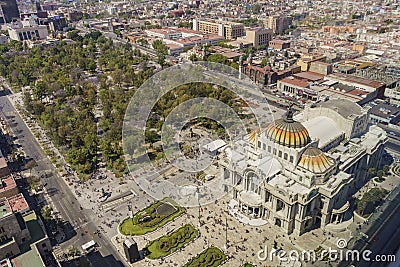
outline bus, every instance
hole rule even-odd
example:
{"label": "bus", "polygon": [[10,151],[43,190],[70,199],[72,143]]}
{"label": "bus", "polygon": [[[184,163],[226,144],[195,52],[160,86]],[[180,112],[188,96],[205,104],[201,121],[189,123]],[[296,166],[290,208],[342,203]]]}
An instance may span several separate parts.
{"label": "bus", "polygon": [[95,250],[96,242],[93,240],[90,241],[82,245],[82,248],[84,252],[89,253],[94,251]]}

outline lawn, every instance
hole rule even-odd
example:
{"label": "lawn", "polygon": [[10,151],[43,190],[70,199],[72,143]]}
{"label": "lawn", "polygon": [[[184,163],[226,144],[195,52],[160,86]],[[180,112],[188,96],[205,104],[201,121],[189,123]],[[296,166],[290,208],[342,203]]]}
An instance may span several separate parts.
{"label": "lawn", "polygon": [[120,223],[119,228],[120,232],[125,235],[142,235],[153,231],[180,216],[185,210],[184,208],[179,206],[171,199],[165,197],[165,199],[153,202],[152,204],[145,208],[139,211],[131,218],[126,218]]}
{"label": "lawn", "polygon": [[184,266],[185,267],[214,267],[218,266],[226,260],[226,255],[219,249],[215,247],[209,247],[209,248],[205,250],[199,254],[195,257],[189,260]]}
{"label": "lawn", "polygon": [[167,235],[161,237],[148,243],[146,247],[147,253],[147,257],[151,259],[158,259],[169,255],[182,248],[197,237],[199,233],[198,230],[191,225],[189,224],[183,226],[175,231]]}

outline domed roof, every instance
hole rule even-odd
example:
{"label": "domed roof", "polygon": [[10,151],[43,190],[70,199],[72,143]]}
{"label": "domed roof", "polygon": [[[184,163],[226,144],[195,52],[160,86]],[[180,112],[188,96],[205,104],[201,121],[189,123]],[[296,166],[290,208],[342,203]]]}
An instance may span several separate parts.
{"label": "domed roof", "polygon": [[268,126],[266,130],[266,136],[270,139],[279,144],[284,145],[288,147],[296,148],[303,147],[309,143],[310,139],[309,134],[306,128],[299,122],[293,120],[293,112],[290,106],[289,109],[284,118],[276,120],[270,124]]}
{"label": "domed roof", "polygon": [[321,150],[315,147],[308,147],[304,152],[301,157],[299,162],[298,165],[299,166],[310,171],[314,173],[322,173],[326,171],[331,168],[334,164],[334,161],[326,156]]}
{"label": "domed roof", "polygon": [[248,140],[252,142],[253,143],[255,143],[257,139],[257,135],[260,134],[261,130],[260,132],[260,129],[256,129],[249,133],[248,135]]}

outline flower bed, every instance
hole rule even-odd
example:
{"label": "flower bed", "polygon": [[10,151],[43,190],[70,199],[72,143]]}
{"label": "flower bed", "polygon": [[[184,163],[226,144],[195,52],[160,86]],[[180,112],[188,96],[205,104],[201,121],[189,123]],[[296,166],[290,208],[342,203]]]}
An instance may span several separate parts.
{"label": "flower bed", "polygon": [[218,266],[226,260],[226,255],[219,249],[215,247],[209,247],[209,248],[205,250],[199,254],[195,257],[189,260],[184,266],[185,267],[214,267]]}
{"label": "flower bed", "polygon": [[[178,217],[186,210],[184,208],[179,206],[170,199],[167,198],[162,200],[153,202],[152,204],[145,208],[139,211],[131,218],[126,218],[120,223],[119,228],[121,234],[128,235],[142,235],[147,233],[152,232]],[[168,205],[174,208],[167,208],[162,206],[164,205]],[[160,215],[156,210],[163,211]],[[168,209],[168,213],[164,212]]]}
{"label": "flower bed", "polygon": [[161,237],[148,243],[146,247],[147,253],[147,257],[151,259],[158,259],[169,255],[182,248],[193,240],[197,237],[199,233],[197,229],[195,229],[192,225],[188,224],[169,234]]}

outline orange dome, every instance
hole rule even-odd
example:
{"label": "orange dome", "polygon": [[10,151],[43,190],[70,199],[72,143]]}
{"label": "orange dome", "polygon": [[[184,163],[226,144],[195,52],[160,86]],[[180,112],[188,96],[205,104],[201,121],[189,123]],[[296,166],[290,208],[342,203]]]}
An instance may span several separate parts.
{"label": "orange dome", "polygon": [[309,134],[306,128],[300,123],[292,120],[282,119],[278,119],[269,125],[266,130],[266,134],[268,138],[277,143],[285,146],[290,147],[296,148],[303,147],[308,144],[310,139]]}
{"label": "orange dome", "polygon": [[292,105],[290,105],[287,112],[283,118],[275,121],[268,126],[266,130],[266,135],[268,138],[276,143],[289,147],[296,148],[304,147],[309,143],[310,139],[309,134],[306,128],[299,122],[293,120],[293,116],[294,112],[292,109]]}
{"label": "orange dome", "polygon": [[298,165],[299,166],[310,171],[314,173],[323,173],[329,169],[334,165],[334,161],[326,156],[321,150],[315,147],[308,147],[304,152],[301,157],[299,162]]}

